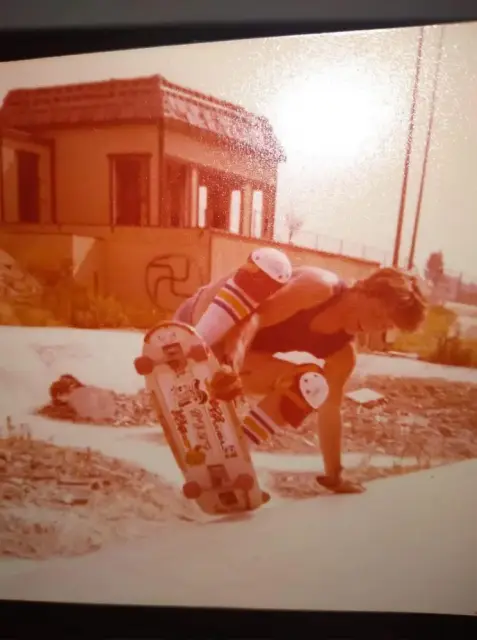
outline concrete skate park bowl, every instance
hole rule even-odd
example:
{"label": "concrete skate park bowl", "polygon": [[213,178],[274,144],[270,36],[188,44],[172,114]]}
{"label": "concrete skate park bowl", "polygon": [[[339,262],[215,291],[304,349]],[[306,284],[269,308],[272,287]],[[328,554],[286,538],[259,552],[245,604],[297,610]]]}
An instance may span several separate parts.
{"label": "concrete skate park bowl", "polygon": [[[260,477],[270,489],[273,501],[247,519],[203,519],[180,494],[181,476],[156,424],[96,425],[38,415],[38,408],[46,404],[50,382],[67,371],[89,385],[113,391],[124,399],[136,397],[144,384],[131,365],[141,347],[142,334],[133,332],[0,327],[0,363],[2,439],[16,438],[15,468],[5,446],[0,452],[2,499],[0,509],[0,598],[160,604],[471,613],[477,609],[476,571],[469,559],[477,555],[477,524],[473,488],[477,475],[475,461],[456,462],[451,456],[445,465],[418,472],[416,449],[400,456],[384,437],[377,443],[369,439],[369,423],[360,422],[359,434],[345,427],[345,467],[369,481],[363,495],[329,497],[311,490],[313,476],[321,470],[321,457],[312,452],[316,442],[285,451],[256,451],[253,456]],[[455,422],[451,401],[461,384],[467,399],[477,380],[476,371],[433,368],[418,362],[368,356],[359,360],[358,372],[388,390],[390,383],[377,380],[396,376],[420,405],[420,418],[437,413],[428,396],[448,404],[440,410]],[[473,440],[461,437],[460,446],[470,454]],[[226,565],[235,577],[232,585],[219,569]],[[333,581],[323,590],[321,576],[334,575]],[[444,384],[458,385],[447,397]],[[444,436],[456,448],[451,424],[450,435]],[[430,390],[419,392],[419,378]],[[407,427],[415,428],[407,415]]]}

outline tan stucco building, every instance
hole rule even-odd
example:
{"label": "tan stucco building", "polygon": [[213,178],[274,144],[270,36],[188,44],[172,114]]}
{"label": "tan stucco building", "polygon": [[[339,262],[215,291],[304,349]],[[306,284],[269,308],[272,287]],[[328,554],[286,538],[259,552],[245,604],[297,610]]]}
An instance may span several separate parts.
{"label": "tan stucco building", "polygon": [[[0,113],[2,128],[2,172],[3,178],[2,221],[52,223],[58,225],[79,225],[194,227],[198,224],[200,187],[206,188],[207,200],[205,226],[228,230],[230,226],[230,205],[232,193],[237,191],[241,212],[241,233],[249,235],[251,231],[253,193],[261,193],[263,201],[262,232],[264,237],[272,238],[277,169],[278,163],[284,159],[284,154],[267,121],[236,106],[173,84],[158,76],[143,78],[10,91],[7,95]],[[28,197],[18,197],[24,191],[29,191]],[[34,185],[36,172],[39,184]]]}
{"label": "tan stucco building", "polygon": [[[9,91],[0,110],[0,246],[27,268],[54,269],[66,261],[70,263],[76,278],[94,291],[111,294],[128,304],[143,307],[154,305],[171,311],[197,286],[240,265],[254,246],[273,242],[278,163],[285,161],[284,153],[267,120],[230,103],[173,84],[160,76],[142,78]],[[350,280],[364,276],[377,266],[376,262],[286,246],[291,259],[331,268]]]}

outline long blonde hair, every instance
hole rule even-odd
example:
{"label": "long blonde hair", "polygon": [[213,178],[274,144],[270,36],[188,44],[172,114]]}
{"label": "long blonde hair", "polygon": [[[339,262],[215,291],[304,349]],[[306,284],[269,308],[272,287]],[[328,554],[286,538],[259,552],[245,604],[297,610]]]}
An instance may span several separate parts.
{"label": "long blonde hair", "polygon": [[425,318],[427,303],[426,299],[418,284],[417,278],[413,275],[391,267],[385,267],[377,270],[367,278],[359,281],[353,286],[354,290],[361,292],[367,296],[373,297],[382,301],[388,309],[391,319],[397,328],[406,331],[415,331]]}

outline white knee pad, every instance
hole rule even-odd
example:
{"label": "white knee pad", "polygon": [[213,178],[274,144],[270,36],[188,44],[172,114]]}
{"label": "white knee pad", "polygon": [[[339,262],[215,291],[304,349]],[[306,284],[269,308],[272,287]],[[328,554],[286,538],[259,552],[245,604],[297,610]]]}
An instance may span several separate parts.
{"label": "white knee pad", "polygon": [[312,409],[318,409],[326,400],[329,394],[329,386],[324,376],[315,371],[309,371],[301,374],[298,384],[300,392],[303,398]]}

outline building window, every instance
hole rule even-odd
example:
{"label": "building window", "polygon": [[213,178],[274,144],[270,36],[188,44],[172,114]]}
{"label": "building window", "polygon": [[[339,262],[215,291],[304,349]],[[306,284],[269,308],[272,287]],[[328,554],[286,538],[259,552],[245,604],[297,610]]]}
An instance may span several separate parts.
{"label": "building window", "polygon": [[40,158],[38,153],[22,150],[16,150],[18,208],[18,216],[19,222],[28,223],[40,223]]}
{"label": "building window", "polygon": [[187,208],[187,181],[188,175],[187,168],[187,164],[171,159],[167,159],[165,163],[164,204],[164,209],[162,213],[162,226],[169,227],[182,227],[186,226]]}
{"label": "building window", "polygon": [[198,219],[197,223],[200,228],[206,228],[207,199],[208,194],[206,186],[202,185],[203,186],[199,186],[198,193]]}
{"label": "building window", "polygon": [[201,166],[199,170],[199,192],[198,215],[198,226],[239,233],[241,224],[243,199],[241,179],[231,174]]}
{"label": "building window", "polygon": [[231,192],[230,210],[229,221],[229,230],[231,233],[238,234],[240,233],[242,199],[242,193],[240,189],[236,189]]}
{"label": "building window", "polygon": [[109,156],[110,166],[110,200],[111,224],[121,226],[147,226],[150,222],[150,154],[116,154]]}
{"label": "building window", "polygon": [[252,237],[257,238],[262,238],[263,234],[263,226],[264,222],[263,217],[263,192],[259,190],[253,190],[252,201]]}

